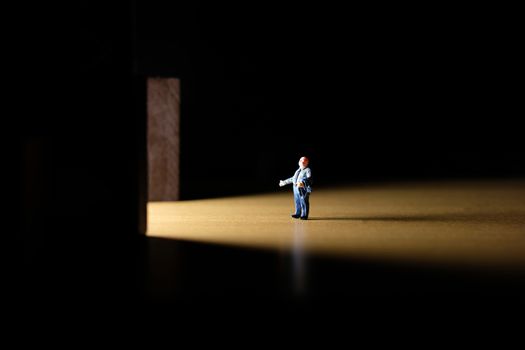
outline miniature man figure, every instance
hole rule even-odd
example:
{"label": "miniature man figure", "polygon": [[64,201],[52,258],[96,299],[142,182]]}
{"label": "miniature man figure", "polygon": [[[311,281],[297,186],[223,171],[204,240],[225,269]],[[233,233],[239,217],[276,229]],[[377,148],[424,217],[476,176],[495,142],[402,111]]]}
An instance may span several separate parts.
{"label": "miniature man figure", "polygon": [[311,186],[312,182],[311,175],[311,171],[308,167],[309,161],[307,157],[302,157],[299,161],[299,168],[292,177],[285,180],[280,180],[279,186],[284,186],[288,184],[293,184],[293,188],[295,204],[295,213],[291,216],[296,219],[299,218],[307,221],[309,213],[309,196],[312,191]]}

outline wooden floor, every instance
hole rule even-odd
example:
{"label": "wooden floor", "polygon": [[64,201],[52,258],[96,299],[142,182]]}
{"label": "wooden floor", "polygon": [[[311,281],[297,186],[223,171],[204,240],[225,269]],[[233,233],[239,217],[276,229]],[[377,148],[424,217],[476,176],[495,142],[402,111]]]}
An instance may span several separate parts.
{"label": "wooden floor", "polygon": [[355,258],[373,261],[440,265],[462,267],[525,269],[525,181],[511,180],[492,181],[401,183],[358,185],[336,188],[317,189],[312,193],[310,219],[306,221],[292,219],[293,203],[291,188],[276,188],[275,193],[269,194],[215,199],[173,202],[151,202],[148,206],[148,236],[237,247],[258,248],[301,256],[329,256],[335,258]]}
{"label": "wooden floor", "polygon": [[497,325],[522,316],[525,311],[525,181],[499,181],[412,183],[358,185],[336,188],[315,188],[311,198],[311,221],[298,221],[290,218],[293,203],[290,188],[277,188],[272,194],[166,203],[149,203],[149,237],[130,237],[123,231],[121,239],[109,228],[81,236],[74,229],[56,234],[45,232],[33,235],[23,270],[17,275],[16,314],[27,320],[27,315],[40,315],[39,327],[49,322],[49,316],[61,311],[63,320],[82,318],[87,314],[95,315],[97,321],[110,320],[107,312],[141,326],[161,317],[178,320],[201,332],[206,321],[210,328],[225,327],[227,336],[237,330],[224,320],[229,318],[251,329],[261,330],[265,337],[272,328],[308,340],[303,327],[314,326],[312,334],[319,334],[319,328],[326,327],[331,335],[336,326],[345,337],[356,329],[347,325],[353,321],[378,336],[377,329],[390,329],[397,324],[401,335],[415,334],[414,326],[437,332],[428,337],[432,342],[453,321],[462,331],[466,319],[477,326]]}

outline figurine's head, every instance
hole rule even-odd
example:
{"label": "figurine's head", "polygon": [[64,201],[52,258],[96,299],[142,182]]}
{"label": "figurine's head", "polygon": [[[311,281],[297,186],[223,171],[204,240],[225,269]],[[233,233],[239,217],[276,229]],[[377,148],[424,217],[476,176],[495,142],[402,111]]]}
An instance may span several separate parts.
{"label": "figurine's head", "polygon": [[299,161],[299,165],[301,169],[305,169],[308,166],[309,162],[308,158],[306,157],[301,157]]}

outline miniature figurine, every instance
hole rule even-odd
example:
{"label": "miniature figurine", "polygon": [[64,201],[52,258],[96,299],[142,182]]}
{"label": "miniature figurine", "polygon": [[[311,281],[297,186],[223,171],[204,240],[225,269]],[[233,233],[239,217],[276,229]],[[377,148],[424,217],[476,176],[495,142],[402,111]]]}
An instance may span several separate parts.
{"label": "miniature figurine", "polygon": [[312,191],[311,184],[312,184],[311,171],[308,165],[310,160],[306,157],[301,157],[299,161],[299,168],[292,177],[285,180],[280,180],[279,185],[281,187],[289,184],[293,184],[293,189],[295,205],[295,213],[291,216],[296,219],[307,220],[309,213],[309,196]]}

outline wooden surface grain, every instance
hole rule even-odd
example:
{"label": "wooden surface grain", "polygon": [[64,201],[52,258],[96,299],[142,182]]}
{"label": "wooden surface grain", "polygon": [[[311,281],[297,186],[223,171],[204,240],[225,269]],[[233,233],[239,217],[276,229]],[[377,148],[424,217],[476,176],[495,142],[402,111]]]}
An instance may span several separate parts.
{"label": "wooden surface grain", "polygon": [[271,194],[176,202],[149,202],[148,207],[148,236],[247,247],[262,248],[285,252],[299,251],[303,254],[388,260],[415,263],[449,264],[480,267],[501,266],[523,269],[525,265],[525,181],[492,181],[404,183],[357,185],[345,187],[318,189],[311,195],[311,212],[309,221],[294,220],[289,216],[293,211],[293,198],[290,188],[277,189]]}

